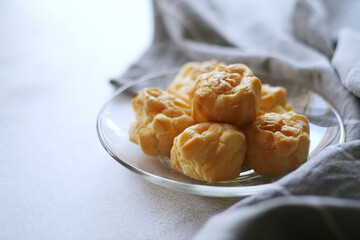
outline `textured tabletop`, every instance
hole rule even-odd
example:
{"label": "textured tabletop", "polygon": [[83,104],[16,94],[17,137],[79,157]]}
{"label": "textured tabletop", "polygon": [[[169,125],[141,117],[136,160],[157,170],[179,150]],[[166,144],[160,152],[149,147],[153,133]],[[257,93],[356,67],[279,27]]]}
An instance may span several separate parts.
{"label": "textured tabletop", "polygon": [[227,208],[239,200],[200,197],[177,192],[159,187],[145,181],[121,166],[108,155],[99,143],[96,132],[96,118],[101,107],[114,91],[107,81],[112,77],[117,76],[151,43],[152,23],[150,2],[144,0],[135,2],[111,1],[3,1],[0,5],[0,227],[0,239],[130,239],[189,239],[209,217]]}

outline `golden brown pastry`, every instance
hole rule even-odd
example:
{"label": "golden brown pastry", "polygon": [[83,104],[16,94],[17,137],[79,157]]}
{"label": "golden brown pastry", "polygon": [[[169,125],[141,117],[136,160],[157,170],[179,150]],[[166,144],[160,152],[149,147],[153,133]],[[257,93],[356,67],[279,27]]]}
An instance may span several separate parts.
{"label": "golden brown pastry", "polygon": [[270,112],[283,113],[292,110],[292,107],[287,102],[287,93],[285,88],[277,86],[278,87],[271,86],[268,84],[262,84],[261,97],[261,99],[259,105],[258,114],[264,114]]}
{"label": "golden brown pastry", "polygon": [[266,174],[278,176],[294,170],[306,161],[308,154],[310,141],[309,136],[309,125],[308,120],[305,116],[292,112],[280,113],[266,113],[257,117],[257,119],[250,125],[244,131],[247,141],[247,149],[245,162],[249,167],[253,168],[256,173],[261,174]]}
{"label": "golden brown pastry", "polygon": [[220,63],[214,60],[210,61],[202,62],[189,62],[183,65],[179,72],[172,83],[167,87],[166,91],[180,98],[185,101],[190,101],[193,90],[193,88],[195,85],[196,78],[200,75],[214,70]]}
{"label": "golden brown pastry", "polygon": [[258,106],[261,96],[261,82],[245,64],[235,64],[233,65],[225,66],[219,65],[214,71],[200,75],[197,80],[192,102],[192,117],[198,122],[218,122],[234,124],[234,125],[239,126],[250,123],[256,118]]}
{"label": "golden brown pastry", "polygon": [[243,162],[246,149],[245,135],[236,128],[230,124],[212,123],[208,122],[194,125],[186,129],[174,139],[174,144],[171,150],[171,164],[172,168],[192,178],[203,181],[212,182],[231,180],[237,178],[241,171],[241,166]]}
{"label": "golden brown pastry", "polygon": [[189,104],[181,100],[170,94],[155,88],[148,88],[139,92],[137,96],[132,101],[132,105],[136,115],[136,121],[131,126],[129,134],[130,134],[130,140],[140,145],[145,154],[153,156],[170,156],[170,150],[172,146],[174,138],[186,128],[194,124],[194,122],[190,114],[190,108]]}

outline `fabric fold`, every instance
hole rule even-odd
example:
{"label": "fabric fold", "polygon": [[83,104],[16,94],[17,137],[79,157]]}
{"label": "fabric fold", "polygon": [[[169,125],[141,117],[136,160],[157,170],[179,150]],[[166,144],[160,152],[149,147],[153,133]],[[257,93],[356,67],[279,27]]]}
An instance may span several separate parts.
{"label": "fabric fold", "polygon": [[210,240],[227,239],[225,240],[270,239],[284,240],[291,239],[358,239],[360,236],[360,230],[357,225],[360,219],[360,204],[358,201],[311,196],[307,196],[295,197],[291,196],[289,197],[279,197],[236,211],[228,211],[214,217],[208,222],[194,238],[194,240],[206,239]]}
{"label": "fabric fold", "polygon": [[332,60],[332,63],[337,72],[338,73],[343,84],[346,88],[358,97],[360,97],[360,32],[348,28],[344,28],[346,29],[341,30],[339,34],[337,46],[335,54]]}

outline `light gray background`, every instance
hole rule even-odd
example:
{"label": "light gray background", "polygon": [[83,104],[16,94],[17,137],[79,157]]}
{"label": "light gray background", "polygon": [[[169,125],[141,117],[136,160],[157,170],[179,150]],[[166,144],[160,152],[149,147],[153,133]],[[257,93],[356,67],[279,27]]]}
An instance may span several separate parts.
{"label": "light gray background", "polygon": [[25,1],[0,1],[0,214],[0,239],[189,239],[210,216],[223,210],[239,200],[200,197],[177,192],[159,187],[145,181],[118,164],[107,154],[98,141],[95,128],[97,115],[102,105],[112,94],[114,90],[108,83],[108,79],[118,76],[151,43],[152,23],[150,2],[145,0],[137,1],[63,1],[47,0]]}

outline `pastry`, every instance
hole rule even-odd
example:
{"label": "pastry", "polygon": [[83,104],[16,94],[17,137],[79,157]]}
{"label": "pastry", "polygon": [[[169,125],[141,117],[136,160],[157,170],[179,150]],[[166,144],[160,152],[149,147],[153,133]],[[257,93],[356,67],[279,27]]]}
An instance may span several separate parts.
{"label": "pastry", "polygon": [[208,182],[228,181],[237,178],[240,174],[243,163],[254,170],[257,174],[279,176],[294,170],[307,160],[310,142],[309,135],[309,121],[305,116],[295,113],[291,105],[287,102],[286,89],[282,87],[275,87],[262,83],[245,64],[236,64],[225,66],[216,61],[191,62],[184,65],[174,80],[165,91],[153,88],[142,89],[132,101],[133,109],[136,115],[136,121],[132,124],[129,132],[131,141],[140,145],[144,153],[151,156],[170,156],[171,168],[191,178]]}
{"label": "pastry", "polygon": [[172,146],[174,138],[186,128],[194,124],[194,122],[190,114],[190,107],[188,103],[181,100],[170,94],[155,88],[146,88],[138,93],[137,97],[132,100],[132,104],[136,117],[136,121],[131,126],[129,134],[130,134],[130,140],[140,145],[140,146],[145,154],[153,156],[170,156],[170,150]]}
{"label": "pastry", "polygon": [[206,122],[208,123],[201,123],[191,126],[186,129],[174,139],[174,144],[171,150],[171,164],[172,168],[192,178],[203,181],[212,182],[231,180],[237,178],[241,171],[241,166],[243,162],[246,149],[246,143],[244,134],[230,124],[214,123]]}
{"label": "pastry", "polygon": [[262,84],[261,95],[261,99],[259,105],[258,114],[262,114],[270,112],[283,113],[292,110],[292,109],[291,105],[287,103],[287,93],[285,88],[283,87],[276,86],[271,86],[268,84]]}
{"label": "pastry", "polygon": [[309,136],[309,124],[308,119],[304,116],[291,111],[292,112],[278,113],[266,113],[257,117],[253,123],[245,128],[244,132],[247,140],[247,150],[245,159],[245,163],[254,170],[257,174],[265,174],[279,176],[294,170],[306,161],[308,154],[310,141]]}
{"label": "pastry", "polygon": [[185,101],[189,102],[191,100],[191,96],[193,91],[193,87],[195,86],[195,82],[198,76],[205,73],[213,71],[220,63],[214,60],[210,61],[202,62],[189,62],[183,65],[179,72],[176,76],[174,80],[168,87],[166,91],[180,98]]}
{"label": "pastry", "polygon": [[225,66],[219,65],[214,71],[200,75],[196,82],[192,102],[192,115],[195,121],[200,122],[214,122],[229,123],[238,126],[251,123],[256,118],[258,106],[261,96],[261,82],[245,64],[235,64],[233,65]]}

